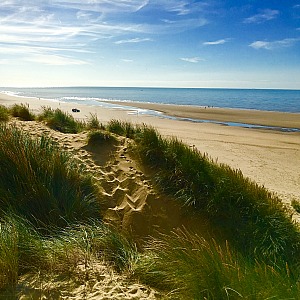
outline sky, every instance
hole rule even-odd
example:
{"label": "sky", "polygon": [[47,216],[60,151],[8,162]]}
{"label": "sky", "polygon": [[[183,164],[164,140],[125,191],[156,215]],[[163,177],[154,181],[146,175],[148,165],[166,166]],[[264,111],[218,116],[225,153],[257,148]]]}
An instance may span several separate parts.
{"label": "sky", "polygon": [[300,1],[286,0],[252,0],[248,1],[216,0],[190,1],[184,0],[14,0],[0,0],[0,87],[93,86],[125,86],[162,87],[258,88],[300,89]]}

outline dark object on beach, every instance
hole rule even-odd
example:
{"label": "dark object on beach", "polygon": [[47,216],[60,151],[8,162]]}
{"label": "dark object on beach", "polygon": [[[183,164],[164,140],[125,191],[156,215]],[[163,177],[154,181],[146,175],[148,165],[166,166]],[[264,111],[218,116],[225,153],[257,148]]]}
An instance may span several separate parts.
{"label": "dark object on beach", "polygon": [[80,112],[80,110],[76,108],[74,108],[73,107],[72,112]]}

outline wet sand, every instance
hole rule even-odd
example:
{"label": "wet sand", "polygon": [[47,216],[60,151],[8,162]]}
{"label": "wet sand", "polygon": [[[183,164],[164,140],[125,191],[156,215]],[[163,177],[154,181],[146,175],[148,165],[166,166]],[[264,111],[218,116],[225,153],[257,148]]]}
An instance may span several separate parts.
{"label": "wet sand", "polygon": [[203,107],[179,105],[159,104],[135,102],[106,101],[112,104],[116,104],[124,106],[128,106],[137,107],[143,109],[149,109],[163,113],[161,114],[182,118],[187,118],[195,120],[202,120],[224,122],[232,123],[232,122],[248,124],[289,128],[298,128],[300,131],[300,114],[294,113],[273,112],[253,110],[247,110],[229,109],[209,107]]}

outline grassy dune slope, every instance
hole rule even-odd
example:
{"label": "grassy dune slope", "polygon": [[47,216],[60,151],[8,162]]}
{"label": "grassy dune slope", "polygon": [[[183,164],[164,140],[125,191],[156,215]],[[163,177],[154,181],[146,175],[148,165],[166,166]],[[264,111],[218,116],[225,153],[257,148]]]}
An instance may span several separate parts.
{"label": "grassy dune slope", "polygon": [[[298,226],[292,222],[288,212],[277,197],[243,176],[241,172],[214,162],[175,139],[164,139],[155,129],[113,120],[105,126],[94,116],[85,124],[79,124],[67,114],[45,108],[42,115],[33,117],[47,123],[53,130],[33,120],[29,123],[12,120],[15,125],[3,124],[0,128],[0,281],[1,297],[17,297],[26,296],[38,300],[41,296],[58,298],[69,297],[95,299],[102,297],[117,299],[265,299],[299,298],[299,253],[300,238]],[[12,113],[3,107],[0,111],[0,120],[6,123]],[[197,230],[205,221],[210,228],[206,235]],[[174,222],[175,215],[191,222],[179,223]],[[22,107],[22,115],[32,116],[27,107]],[[55,118],[59,118],[58,126],[54,126]],[[158,233],[148,228],[157,228]]]}

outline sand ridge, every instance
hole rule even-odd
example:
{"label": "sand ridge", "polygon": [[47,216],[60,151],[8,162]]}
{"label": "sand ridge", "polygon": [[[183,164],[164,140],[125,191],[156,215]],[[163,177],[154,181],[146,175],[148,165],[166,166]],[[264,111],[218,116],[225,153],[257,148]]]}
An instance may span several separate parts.
{"label": "sand ridge", "polygon": [[[14,120],[10,123],[35,137],[47,136],[57,143],[62,150],[72,153],[77,161],[84,164],[88,171],[92,172],[95,179],[102,188],[102,195],[107,201],[111,207],[108,211],[114,212],[119,211],[113,216],[106,214],[105,220],[124,230],[130,230],[131,222],[136,222],[131,215],[137,211],[141,211],[147,200],[149,186],[142,174],[135,170],[128,173],[126,172],[134,167],[129,166],[125,166],[117,160],[117,156],[125,160],[122,153],[126,152],[125,146],[121,144],[117,150],[116,146],[112,147],[112,151],[113,164],[110,163],[110,155],[105,157],[107,160],[105,164],[99,164],[99,160],[95,159],[95,154],[86,150],[87,138],[87,132],[83,132],[78,134],[65,134],[49,129],[44,123],[33,121],[24,122],[16,120]],[[45,299],[84,299],[157,299],[157,294],[154,290],[140,284],[132,282],[125,277],[117,274],[103,262],[96,261],[90,265],[88,270],[89,278],[85,279],[84,275],[86,271],[84,266],[77,266],[78,277],[83,280],[73,282],[70,278],[65,280],[59,276],[41,277],[30,274],[22,277],[18,283],[19,299],[32,299],[36,298]],[[144,235],[145,224],[140,224],[136,229],[142,228],[142,235]],[[126,163],[131,163],[126,158]],[[139,219],[144,220],[143,216]]]}
{"label": "sand ridge", "polygon": [[[35,121],[20,121],[16,119],[10,122],[24,131],[35,137],[47,136],[57,143],[61,149],[70,153],[87,171],[92,173],[94,180],[98,183],[103,201],[107,205],[104,217],[105,221],[112,224],[127,233],[130,233],[136,240],[145,238],[156,233],[167,233],[175,228],[187,225],[192,223],[191,219],[186,219],[179,204],[174,203],[174,200],[156,190],[151,181],[151,177],[133,156],[130,149],[130,145],[133,141],[124,137],[117,137],[117,142],[108,145],[108,149],[106,143],[98,148],[94,146],[92,147],[88,145],[88,131],[75,134],[65,134],[48,128],[44,123]],[[203,225],[205,229],[201,228],[201,232],[208,230],[206,225]]]}
{"label": "sand ridge", "polygon": [[[88,132],[83,132],[76,134],[64,134],[48,128],[44,123],[35,121],[21,121],[14,119],[9,122],[35,138],[46,136],[55,141],[62,150],[71,153],[79,164],[83,164],[87,171],[92,173],[94,179],[99,185],[102,198],[107,205],[104,215],[104,221],[115,226],[133,237],[140,247],[148,237],[161,233],[167,233],[183,226],[193,228],[195,232],[209,235],[209,225],[204,219],[202,225],[185,216],[180,206],[164,195],[157,192],[153,186],[149,176],[142,170],[138,163],[133,157],[130,148],[132,141],[124,137],[117,137],[117,142],[110,144],[104,152],[99,148],[89,147],[87,138]],[[77,266],[77,276],[80,280],[65,279],[60,276],[41,276],[29,274],[22,276],[18,283],[19,299],[28,299],[37,298],[46,299],[50,298],[61,299],[143,299],[147,300],[158,299],[161,295],[153,289],[138,283],[132,282],[125,276],[119,275],[103,262],[95,261],[88,266],[89,278],[85,278],[86,266]]]}

